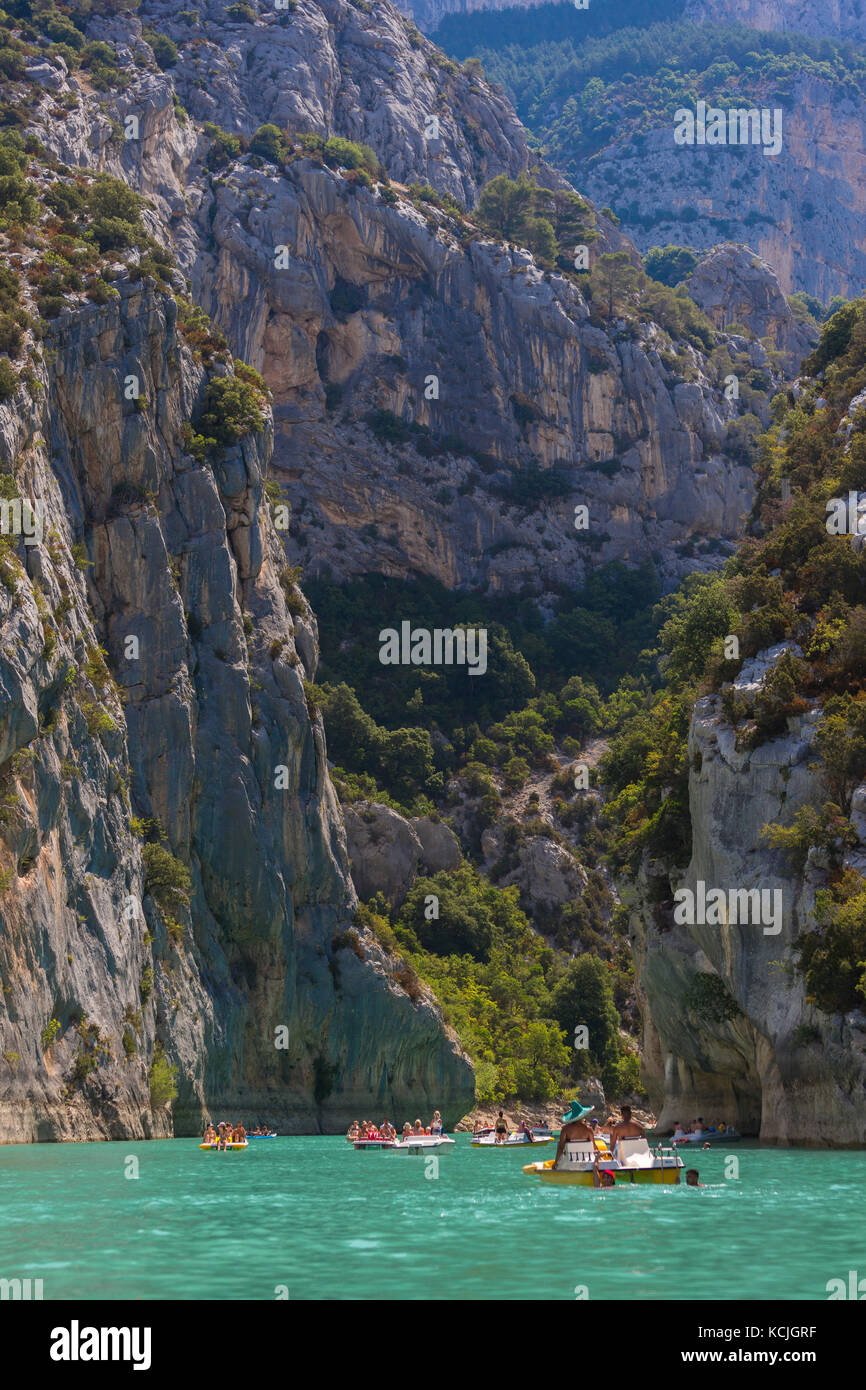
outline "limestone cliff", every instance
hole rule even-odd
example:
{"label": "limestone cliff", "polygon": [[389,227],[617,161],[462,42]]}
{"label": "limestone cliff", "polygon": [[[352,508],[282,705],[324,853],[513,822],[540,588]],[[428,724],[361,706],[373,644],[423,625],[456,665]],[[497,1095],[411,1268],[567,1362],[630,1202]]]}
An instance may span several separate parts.
{"label": "limestone cliff", "polygon": [[685,0],[684,16],[697,23],[730,21],[742,23],[759,30],[802,33],[819,38],[848,39],[862,44],[866,38],[866,15],[859,0],[720,0],[710,8],[700,0]]}
{"label": "limestone cliff", "polygon": [[[626,128],[595,157],[572,172],[589,197],[609,202],[622,218],[624,228],[643,252],[653,245],[686,244],[706,251],[721,240],[744,243],[773,268],[786,294],[803,289],[827,303],[834,294],[855,295],[866,277],[866,245],[861,188],[866,131],[861,102],[813,76],[795,79],[783,100],[783,146],[778,157],[766,157],[759,147],[729,148],[680,147],[674,143],[672,123],[646,130],[634,139]],[[744,93],[740,104],[774,108],[780,104],[759,89]]]}
{"label": "limestone cliff", "polygon": [[[236,159],[216,175],[207,167],[208,139],[174,104],[179,97],[194,118],[248,133],[267,120],[368,141],[395,179],[420,180],[471,205],[484,180],[531,167],[549,187],[562,181],[533,157],[511,108],[474,74],[452,73],[432,45],[413,36],[388,4],[369,15],[342,0],[300,6],[291,15],[217,26],[207,3],[179,17],[159,0],[147,0],[141,17],[159,22],[179,43],[177,64],[166,74],[136,70],[142,20],[132,15],[104,22],[132,79],[124,91],[97,106],[74,77],[51,70],[71,111],[58,123],[48,94],[34,113],[33,130],[60,160],[116,172],[153,201],[155,223],[172,243],[195,294],[239,354],[263,372],[274,394],[275,466],[296,509],[288,554],[311,571],[425,573],[452,585],[480,585],[505,593],[521,588],[530,573],[535,591],[580,582],[589,563],[654,561],[670,587],[693,567],[713,566],[736,539],[751,502],[751,472],[725,438],[743,408],[723,397],[719,376],[693,347],[673,343],[654,324],[597,326],[575,282],[540,270],[526,251],[494,245],[434,206],[410,201],[402,184],[371,190],[312,160],[296,159],[280,171],[260,159]],[[517,506],[508,497],[515,469],[555,470],[557,500],[545,500],[545,488]],[[370,412],[385,409],[425,433],[382,444],[364,424]],[[604,217],[595,214],[594,255],[631,246]],[[125,141],[113,134],[132,115],[138,119],[139,138]],[[439,139],[425,140],[425,118],[432,110],[440,118]],[[575,530],[575,506],[589,508],[589,529]],[[758,343],[749,348],[755,370],[768,362]]]}
{"label": "limestone cliff", "polygon": [[[1,407],[3,478],[46,508],[43,542],[6,554],[0,600],[0,725],[3,789],[0,963],[2,1044],[0,1112],[3,1141],[160,1135],[172,1129],[167,1107],[151,1108],[148,1080],[156,1049],[178,1070],[173,1132],[197,1133],[204,1113],[267,1119],[285,1132],[341,1129],[360,1110],[439,1107],[454,1121],[472,1104],[472,1071],[423,990],[408,996],[373,939],[347,933],[354,901],[340,817],[328,778],[321,718],[308,708],[303,681],[315,677],[316,623],[296,589],[279,580],[285,563],[261,493],[273,435],[270,419],[204,464],[186,452],[183,428],[201,402],[209,375],[178,336],[173,298],[120,277],[111,303],[64,312],[49,326],[38,384]],[[188,874],[187,892],[159,886],[167,864]],[[123,399],[129,373],[140,381],[139,400]]]}
{"label": "limestone cliff", "polygon": [[[763,825],[773,822],[791,825],[798,809],[816,800],[813,741],[817,712],[790,719],[788,733],[745,752],[716,696],[702,699],[696,707],[689,738],[692,853],[687,867],[649,860],[635,884],[623,890],[629,908],[644,1029],[641,1070],[663,1133],[678,1119],[688,1123],[698,1114],[713,1122],[722,1118],[767,1142],[838,1146],[863,1144],[863,1098],[866,1081],[866,1016],[860,1010],[828,1018],[809,1000],[802,977],[794,968],[793,941],[814,922],[815,893],[827,880],[827,860],[813,849],[802,875],[760,838]],[[721,925],[676,925],[672,893],[681,889],[696,890],[700,881],[709,889],[779,892],[779,922],[726,921]],[[736,687],[755,693],[779,650],[747,663]],[[856,793],[852,821],[858,836],[845,861],[862,872],[866,853],[860,809],[866,791]]]}

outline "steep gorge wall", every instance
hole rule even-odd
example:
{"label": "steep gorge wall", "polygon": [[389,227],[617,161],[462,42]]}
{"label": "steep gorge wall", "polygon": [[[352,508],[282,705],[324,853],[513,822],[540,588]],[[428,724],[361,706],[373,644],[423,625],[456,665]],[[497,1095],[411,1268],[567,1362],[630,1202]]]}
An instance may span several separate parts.
{"label": "steep gorge wall", "polygon": [[[695,709],[689,737],[689,800],[692,829],[691,859],[687,866],[648,860],[636,882],[624,886],[643,1022],[642,1073],[662,1130],[700,1115],[713,1124],[723,1119],[769,1143],[832,1146],[863,1146],[866,1101],[866,1016],[860,1011],[830,1018],[809,1001],[802,977],[794,968],[796,937],[814,924],[815,892],[827,883],[828,864],[821,853],[812,849],[803,874],[761,838],[762,827],[770,822],[791,825],[799,808],[820,799],[813,744],[817,712],[790,719],[788,732],[750,751],[743,750],[717,696],[701,698]],[[764,923],[727,920],[721,925],[675,923],[673,893],[681,888],[696,891],[699,881],[710,889],[778,891],[782,908],[778,934],[765,934]],[[856,792],[851,820],[859,839],[844,861],[862,873],[866,862],[866,825],[861,810],[866,789]]]}
{"label": "steep gorge wall", "polygon": [[[355,953],[342,942],[354,902],[340,817],[327,774],[322,721],[308,712],[303,681],[315,678],[316,624],[306,608],[293,620],[277,577],[284,561],[261,496],[272,431],[247,436],[212,466],[199,466],[183,447],[182,430],[204,385],[204,373],[177,336],[173,298],[120,280],[117,301],[60,316],[46,338],[40,405],[27,407],[26,396],[1,408],[3,468],[22,496],[45,501],[45,543],[20,549],[28,572],[7,557],[0,646],[3,801],[2,1070],[0,1113],[4,1141],[166,1134],[172,1117],[149,1104],[148,1069],[158,1043],[179,1072],[174,1132],[196,1133],[207,1110],[250,1121],[262,1114],[284,1131],[341,1129],[359,1110],[437,1105],[454,1121],[472,1104],[472,1071],[426,994],[410,1000],[371,938]],[[192,874],[188,908],[176,906],[177,931],[148,891],[138,824],[158,820],[170,851]],[[123,399],[123,381],[130,371],[140,378],[144,410]],[[38,1041],[51,1018],[61,1025],[55,1041]],[[287,790],[275,790],[276,767],[287,768]],[[287,1047],[274,1046],[280,1025],[288,1026]],[[139,659],[128,659],[130,636],[139,639]]]}

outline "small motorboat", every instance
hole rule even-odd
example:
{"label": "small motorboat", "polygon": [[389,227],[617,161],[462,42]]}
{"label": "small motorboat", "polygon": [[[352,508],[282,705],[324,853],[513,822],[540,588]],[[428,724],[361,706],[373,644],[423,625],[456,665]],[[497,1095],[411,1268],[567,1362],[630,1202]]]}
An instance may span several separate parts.
{"label": "small motorboat", "polygon": [[199,1148],[205,1150],[225,1151],[240,1150],[245,1150],[248,1146],[247,1141],[239,1142],[232,1141],[222,1145],[218,1142],[200,1143]]}
{"label": "small motorboat", "polygon": [[523,1165],[524,1174],[539,1178],[542,1182],[554,1185],[577,1185],[594,1188],[596,1162],[601,1170],[613,1176],[615,1187],[624,1184],[678,1184],[684,1163],[673,1147],[659,1145],[653,1151],[645,1138],[636,1138],[618,1140],[613,1157],[602,1141],[580,1140],[568,1143],[556,1169],[552,1160]]}
{"label": "small motorboat", "polygon": [[263,1134],[247,1133],[247,1139],[272,1139],[278,1137],[275,1131]]}
{"label": "small motorboat", "polygon": [[731,1127],[723,1131],[705,1131],[685,1134],[678,1138],[671,1136],[669,1142],[675,1146],[688,1144],[700,1147],[706,1144],[728,1144],[740,1142],[742,1137],[738,1131]]}

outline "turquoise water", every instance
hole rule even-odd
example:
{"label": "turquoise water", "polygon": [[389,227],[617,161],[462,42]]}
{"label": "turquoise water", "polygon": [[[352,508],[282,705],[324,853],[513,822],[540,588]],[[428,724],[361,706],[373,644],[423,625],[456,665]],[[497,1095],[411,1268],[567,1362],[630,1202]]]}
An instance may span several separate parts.
{"label": "turquoise water", "polygon": [[[612,1191],[546,1187],[521,1173],[526,1151],[472,1151],[467,1135],[458,1135],[456,1148],[439,1157],[439,1177],[425,1177],[430,1158],[354,1150],[339,1136],[253,1141],[245,1154],[202,1153],[194,1140],[0,1147],[0,1277],[43,1278],[45,1299],[274,1299],[283,1285],[290,1299],[574,1299],[577,1286],[585,1286],[590,1299],[827,1299],[826,1282],[855,1270],[866,1276],[865,1153],[762,1149],[741,1143],[729,1150],[739,1158],[739,1181],[726,1180],[724,1150],[689,1155],[706,1188],[621,1186]],[[138,1179],[125,1178],[131,1156],[138,1160]]]}

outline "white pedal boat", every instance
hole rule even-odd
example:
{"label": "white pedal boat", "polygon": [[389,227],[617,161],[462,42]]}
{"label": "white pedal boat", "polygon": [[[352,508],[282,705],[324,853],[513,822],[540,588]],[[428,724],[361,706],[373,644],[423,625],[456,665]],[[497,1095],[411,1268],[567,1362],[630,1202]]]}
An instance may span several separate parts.
{"label": "white pedal boat", "polygon": [[374,1149],[420,1153],[418,1152],[435,1151],[454,1146],[455,1141],[443,1135],[432,1135],[428,1136],[412,1135],[405,1139],[399,1138],[395,1140],[368,1139],[352,1141],[355,1150]]}
{"label": "white pedal boat", "polygon": [[554,1142],[555,1136],[550,1134],[534,1136],[531,1142],[529,1138],[523,1131],[512,1131],[507,1134],[504,1140],[498,1142],[494,1131],[482,1131],[473,1135],[471,1143],[472,1148],[486,1147],[497,1148],[509,1148],[527,1146],[540,1147]]}

